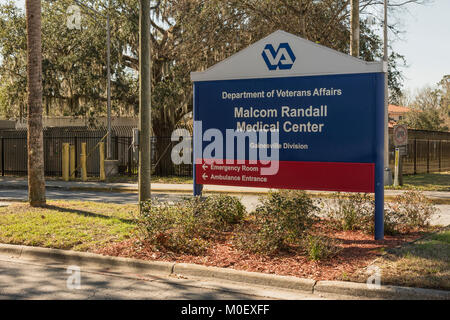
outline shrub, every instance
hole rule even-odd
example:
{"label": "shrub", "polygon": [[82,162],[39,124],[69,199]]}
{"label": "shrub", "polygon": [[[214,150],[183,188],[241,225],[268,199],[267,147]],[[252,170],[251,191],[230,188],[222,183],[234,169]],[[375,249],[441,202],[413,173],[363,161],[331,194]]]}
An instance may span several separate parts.
{"label": "shrub", "polygon": [[208,240],[218,232],[223,230],[232,224],[240,221],[243,217],[245,213],[245,209],[238,199],[230,196],[213,196],[203,199],[197,198],[184,200],[175,204],[169,204],[166,202],[160,202],[150,201],[143,203],[140,214],[138,218],[138,225],[144,240],[153,245],[158,249],[164,248],[175,252],[191,254],[200,254],[206,250],[209,244]]}
{"label": "shrub", "polygon": [[413,230],[428,227],[432,216],[436,214],[437,210],[431,201],[420,191],[407,191],[402,194],[395,197],[394,201],[386,203],[385,214],[385,229],[386,233],[405,232],[409,232]]}
{"label": "shrub", "polygon": [[[394,234],[402,232],[409,232],[415,229],[423,228],[429,226],[430,218],[436,213],[436,209],[429,199],[424,196],[420,191],[407,191],[396,197],[393,201],[385,203],[384,218],[384,229],[386,234]],[[374,233],[374,202],[371,196],[367,194],[354,194],[347,196],[343,196],[338,193],[334,199],[330,200],[326,206],[325,211],[332,222],[337,222],[337,226],[342,230],[360,230],[370,233]]]}
{"label": "shrub", "polygon": [[329,201],[325,210],[328,216],[333,222],[337,222],[338,228],[345,231],[348,230],[357,230],[370,231],[373,229],[374,207],[374,202],[369,194],[355,193],[347,196],[337,193],[332,200]]}
{"label": "shrub", "polygon": [[196,197],[188,202],[192,206],[193,210],[202,216],[203,222],[212,228],[218,230],[226,230],[230,227],[242,221],[246,212],[245,208],[237,197],[234,197],[226,195],[215,195],[204,198]]}
{"label": "shrub", "polygon": [[144,240],[153,245],[158,249],[164,248],[176,252],[185,253],[198,254],[206,250],[207,244],[203,239],[208,232],[203,225],[197,227],[197,220],[194,214],[184,202],[171,205],[165,202],[160,203],[153,201],[148,201],[143,204],[138,222],[138,225]]}
{"label": "shrub", "polygon": [[300,244],[303,235],[307,229],[311,227],[316,220],[315,214],[318,208],[314,204],[311,198],[303,191],[281,191],[277,192],[271,192],[261,197],[260,200],[261,204],[255,209],[253,220],[249,222],[250,226],[246,228],[241,228],[237,238],[236,245],[242,249],[257,253],[263,253],[270,254],[282,249],[287,249],[290,244]]}
{"label": "shrub", "polygon": [[304,240],[302,246],[306,252],[310,260],[316,261],[325,259],[333,257],[341,251],[341,247],[338,247],[336,241],[328,237],[317,235],[307,235]]}

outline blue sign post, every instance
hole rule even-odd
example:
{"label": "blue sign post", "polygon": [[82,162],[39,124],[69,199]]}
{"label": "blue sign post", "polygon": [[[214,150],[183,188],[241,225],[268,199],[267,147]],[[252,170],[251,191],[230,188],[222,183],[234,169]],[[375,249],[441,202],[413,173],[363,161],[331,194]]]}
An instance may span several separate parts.
{"label": "blue sign post", "polygon": [[200,195],[204,184],[311,190],[324,190],[375,193],[375,240],[383,239],[384,231],[384,97],[384,75],[382,64],[365,62],[318,45],[292,35],[279,31],[204,72],[191,74],[194,84],[194,195]]}

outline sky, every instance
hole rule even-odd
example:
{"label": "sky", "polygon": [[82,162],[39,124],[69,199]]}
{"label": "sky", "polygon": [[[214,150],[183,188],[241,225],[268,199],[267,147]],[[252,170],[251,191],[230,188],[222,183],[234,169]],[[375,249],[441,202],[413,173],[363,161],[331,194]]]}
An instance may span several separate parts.
{"label": "sky", "polygon": [[[408,6],[408,10],[401,13],[401,28],[406,32],[402,34],[400,39],[396,39],[390,36],[391,44],[395,51],[405,56],[408,67],[402,68],[405,77],[404,82],[404,89],[409,90],[412,94],[418,89],[428,85],[434,85],[441,80],[443,76],[450,73],[450,0],[429,0],[429,4],[425,5],[419,5],[413,4]],[[16,0],[17,6],[24,7],[24,0]],[[1,4],[5,0],[0,0]]]}
{"label": "sky", "polygon": [[444,75],[450,74],[450,0],[435,0],[426,5],[412,5],[408,8],[409,13],[405,13],[402,17],[402,26],[406,33],[401,36],[403,40],[395,40],[393,44],[394,50],[406,57],[408,67],[403,69],[405,77],[404,88],[412,90],[428,85],[434,85],[441,80]]}

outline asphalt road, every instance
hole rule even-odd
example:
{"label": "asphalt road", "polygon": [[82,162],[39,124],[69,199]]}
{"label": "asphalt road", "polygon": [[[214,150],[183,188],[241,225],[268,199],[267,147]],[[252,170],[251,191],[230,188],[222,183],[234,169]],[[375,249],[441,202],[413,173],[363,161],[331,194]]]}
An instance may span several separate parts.
{"label": "asphalt road", "polygon": [[[0,255],[0,299],[53,300],[71,299],[82,300],[88,299],[115,300],[125,299],[132,300],[235,300],[292,299],[298,300],[325,299],[325,297],[317,294],[304,293],[252,285],[247,285],[224,281],[219,282],[206,279],[182,279],[161,275],[148,275],[144,276],[136,274],[102,272],[97,270],[86,270],[81,266],[78,274],[73,268],[68,270],[68,266],[62,265],[50,265],[35,261],[19,260]],[[326,295],[328,299],[356,299],[353,297]]]}
{"label": "asphalt road", "polygon": [[[125,193],[93,191],[73,191],[62,189],[46,189],[46,196],[48,200],[76,200],[113,203],[121,204],[136,203],[138,202],[138,197],[137,193]],[[28,191],[25,189],[0,189],[0,200],[22,200],[26,201],[28,197]],[[153,197],[159,200],[172,202],[182,200],[182,199],[190,196],[190,194],[178,193],[162,193],[152,192],[152,197]],[[244,195],[239,198],[241,198],[248,210],[253,210],[256,206],[258,202],[258,195]]]}
{"label": "asphalt road", "polygon": [[[47,189],[46,193],[47,199],[54,200],[72,200],[93,201],[113,203],[137,203],[138,199],[137,193],[124,193],[108,192],[86,191],[71,191],[63,189]],[[0,200],[27,200],[27,189],[0,189]],[[438,225],[450,225],[450,205],[437,205],[439,212],[432,220],[431,224]],[[190,196],[189,194],[175,193],[159,193],[153,192],[152,196],[157,199],[172,202],[177,201]],[[257,205],[259,201],[257,195],[244,194],[240,196],[242,202],[246,207],[248,211],[252,211]]]}

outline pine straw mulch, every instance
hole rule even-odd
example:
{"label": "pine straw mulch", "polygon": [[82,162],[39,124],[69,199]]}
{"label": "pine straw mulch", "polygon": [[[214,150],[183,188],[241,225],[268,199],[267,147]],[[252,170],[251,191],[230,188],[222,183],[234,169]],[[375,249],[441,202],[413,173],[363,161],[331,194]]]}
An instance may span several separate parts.
{"label": "pine straw mulch", "polygon": [[318,280],[349,280],[352,274],[368,266],[387,249],[396,247],[415,240],[423,236],[424,232],[419,231],[407,234],[392,236],[385,236],[384,241],[375,241],[371,235],[358,231],[339,231],[330,229],[327,234],[339,242],[340,251],[336,256],[317,262],[309,260],[305,254],[297,252],[281,252],[275,255],[266,256],[244,252],[237,249],[233,246],[233,232],[223,233],[220,237],[216,238],[214,242],[204,254],[198,256],[164,251],[159,251],[137,239],[130,239],[120,242],[112,243],[105,247],[91,250],[100,254],[140,259],[150,261],[163,261],[183,263],[189,263],[263,273],[293,276]]}

